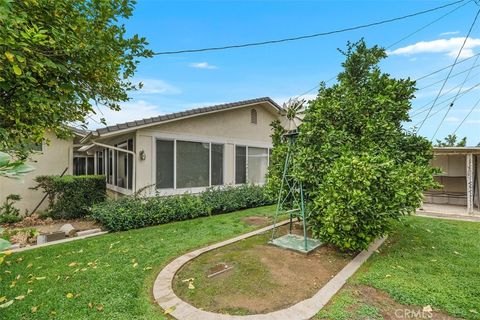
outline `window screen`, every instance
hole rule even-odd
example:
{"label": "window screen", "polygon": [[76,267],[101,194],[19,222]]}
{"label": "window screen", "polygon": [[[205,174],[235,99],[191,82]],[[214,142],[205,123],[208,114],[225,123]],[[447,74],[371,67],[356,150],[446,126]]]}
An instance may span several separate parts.
{"label": "window screen", "polygon": [[265,178],[267,173],[268,163],[268,148],[264,148],[248,147],[248,183],[257,184],[261,184],[265,183]]}
{"label": "window screen", "polygon": [[211,153],[211,184],[214,185],[223,185],[223,154],[224,146],[220,144],[212,144],[211,147],[212,148]]}
{"label": "window screen", "polygon": [[209,186],[209,143],[177,141],[177,153],[176,160],[177,164],[176,171],[177,171],[176,182],[177,188],[185,188]]}
{"label": "window screen", "polygon": [[156,184],[157,188],[174,188],[174,141],[156,140]]}
{"label": "window screen", "polygon": [[235,151],[235,183],[237,184],[241,184],[246,183],[246,147],[240,146],[236,146]]}

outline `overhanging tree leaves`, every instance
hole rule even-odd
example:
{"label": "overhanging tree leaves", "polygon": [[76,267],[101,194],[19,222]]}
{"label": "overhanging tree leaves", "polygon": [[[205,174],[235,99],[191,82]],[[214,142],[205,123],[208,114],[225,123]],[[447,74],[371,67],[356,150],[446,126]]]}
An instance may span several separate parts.
{"label": "overhanging tree leaves", "polygon": [[128,37],[124,25],[120,22],[132,16],[134,1],[126,0],[94,0],[90,1],[76,0],[20,0],[16,1],[0,0],[0,150],[23,157],[29,153],[33,143],[42,142],[47,128],[60,137],[66,137],[71,133],[65,125],[71,122],[84,122],[88,114],[98,112],[95,104],[102,105],[115,110],[119,109],[119,102],[128,100],[128,92],[137,88],[128,80],[134,73],[139,62],[138,58],[151,56],[152,52],[146,48],[147,43],[145,39],[135,35]]}
{"label": "overhanging tree leaves", "polygon": [[[297,142],[293,165],[293,174],[303,182],[308,200],[309,224],[314,234],[323,240],[348,250],[364,250],[374,239],[387,233],[392,220],[413,212],[421,203],[423,191],[435,186],[430,164],[433,154],[431,144],[424,138],[405,131],[401,123],[409,119],[410,100],[414,97],[415,82],[408,79],[395,79],[380,71],[378,64],[386,55],[384,50],[378,47],[368,48],[363,41],[348,44],[343,65],[344,71],[339,74],[338,83],[328,88],[324,84],[320,87],[317,98],[309,103]],[[269,180],[273,186],[278,180],[274,178],[275,168],[281,164],[277,161],[273,165]],[[274,151],[273,160],[281,158],[282,149],[276,139],[278,151]]]}

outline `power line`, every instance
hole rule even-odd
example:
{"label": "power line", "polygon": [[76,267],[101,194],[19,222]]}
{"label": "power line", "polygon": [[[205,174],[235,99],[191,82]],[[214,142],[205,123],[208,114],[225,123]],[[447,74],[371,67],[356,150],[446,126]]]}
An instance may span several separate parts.
{"label": "power line", "polygon": [[480,12],[480,10],[478,10],[473,21],[471,25],[468,33],[456,57],[454,62],[451,67],[448,74],[443,83],[442,86],[437,95],[434,102],[430,108],[425,118],[422,122],[417,130],[417,132],[421,129],[431,111],[435,105],[445,86],[458,60],[465,45],[466,41],[467,41]]}
{"label": "power line", "polygon": [[[444,116],[439,124],[436,129],[431,139],[433,142],[433,140],[441,127],[447,116],[454,105],[464,85],[468,79],[473,68],[476,64],[478,60],[479,56],[478,55],[476,59],[475,59],[474,63],[467,74],[464,80],[461,84],[454,98],[450,104]],[[480,14],[480,9],[479,12]]]}
{"label": "power line", "polygon": [[467,114],[462,120],[452,134],[452,135],[456,134],[456,133],[466,120],[477,107],[479,105],[480,101],[480,99],[477,100],[477,101]]}
{"label": "power line", "polygon": [[464,0],[459,0],[454,2],[433,8],[406,15],[402,16],[357,26],[340,29],[324,32],[294,37],[263,41],[231,45],[211,47],[170,51],[165,51],[155,52],[154,55],[169,55],[200,52],[213,51],[242,48],[247,47],[267,45],[301,40],[318,37],[341,33],[352,31],[393,22],[417,16],[421,15],[442,9],[466,1]]}
{"label": "power line", "polygon": [[[403,37],[397,41],[386,47],[387,50],[399,43],[409,38],[419,32],[432,25],[442,19],[473,1],[474,0],[470,0],[466,2],[457,7],[436,19],[416,30]],[[321,85],[318,84],[313,87],[302,93],[295,98],[296,99],[297,99],[311,92],[316,89]],[[325,82],[326,83],[328,83],[336,78],[336,75]]]}
{"label": "power line", "polygon": [[[436,74],[440,72],[449,68],[450,67],[454,66],[454,64],[450,64],[450,65],[434,71],[416,79],[413,81],[419,81]],[[461,63],[465,62],[471,59],[480,55],[480,53],[478,53],[470,57],[466,58],[462,60],[457,61],[457,65]]]}
{"label": "power line", "polygon": [[[418,122],[412,127],[415,127],[420,124],[420,123],[425,121],[425,120],[430,118],[434,116],[448,107],[450,105],[446,105],[446,106],[429,115],[427,115],[423,121]],[[465,91],[461,93],[461,96],[463,96],[475,89],[479,87],[480,87],[480,83],[477,83],[477,84],[471,87]]]}
{"label": "power line", "polygon": [[425,29],[449,15],[468,4],[474,0],[469,0],[463,4],[444,14],[438,18],[425,25],[414,31],[403,37],[402,38],[386,47],[386,49],[389,49],[414,35],[421,31]]}
{"label": "power line", "polygon": [[[454,78],[458,76],[467,72],[469,72],[473,69],[480,67],[480,65],[477,65],[472,68],[467,69],[457,73],[450,76],[450,79]],[[427,88],[431,87],[444,81],[444,79],[441,79],[441,80],[434,82],[417,89],[418,91],[423,90]],[[479,57],[478,55],[477,58]],[[458,66],[458,63],[457,64]]]}

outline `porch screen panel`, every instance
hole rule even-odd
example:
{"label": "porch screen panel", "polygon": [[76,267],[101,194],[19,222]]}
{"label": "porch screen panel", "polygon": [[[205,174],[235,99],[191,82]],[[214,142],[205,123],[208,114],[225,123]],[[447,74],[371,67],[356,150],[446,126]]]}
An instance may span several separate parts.
{"label": "porch screen panel", "polygon": [[95,162],[94,157],[87,157],[87,170],[86,174],[89,175],[93,175],[95,172],[95,168],[94,164]]}
{"label": "porch screen panel", "polygon": [[158,140],[156,142],[156,188],[174,188],[174,141]]}
{"label": "porch screen panel", "polygon": [[215,186],[216,185],[223,185],[223,160],[224,146],[220,144],[212,144],[211,147],[212,148],[211,153],[211,184]]}
{"label": "porch screen panel", "polygon": [[[133,189],[133,163],[134,159],[132,154],[129,154],[127,155],[128,161],[127,167],[128,169],[127,179],[128,183],[127,188],[131,190]],[[134,147],[133,146],[133,139],[129,139],[127,143],[127,148],[129,151],[133,151]]]}
{"label": "porch screen panel", "polygon": [[181,188],[202,187],[209,186],[209,143],[177,141],[177,151],[176,160],[177,164],[176,169],[177,173],[176,180],[176,187]]}
{"label": "porch screen panel", "polygon": [[235,183],[238,184],[242,184],[246,183],[246,147],[242,146],[236,146],[235,151]]}
{"label": "porch screen panel", "polygon": [[265,178],[267,173],[268,163],[268,148],[263,148],[249,147],[248,150],[248,180],[247,178],[248,183],[257,184],[261,184],[265,183]]}

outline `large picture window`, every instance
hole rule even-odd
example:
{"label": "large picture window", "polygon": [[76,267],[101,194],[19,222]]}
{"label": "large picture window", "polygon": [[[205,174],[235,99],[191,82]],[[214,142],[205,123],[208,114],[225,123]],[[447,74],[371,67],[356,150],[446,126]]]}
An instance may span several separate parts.
{"label": "large picture window", "polygon": [[265,183],[269,162],[269,148],[264,148],[241,146],[236,146],[235,151],[235,184],[242,184],[246,183],[257,184],[263,184]]}
{"label": "large picture window", "polygon": [[156,184],[158,189],[179,189],[205,187],[223,184],[224,166],[224,146],[221,144],[214,144],[207,142],[199,142],[179,140],[156,140]]}

